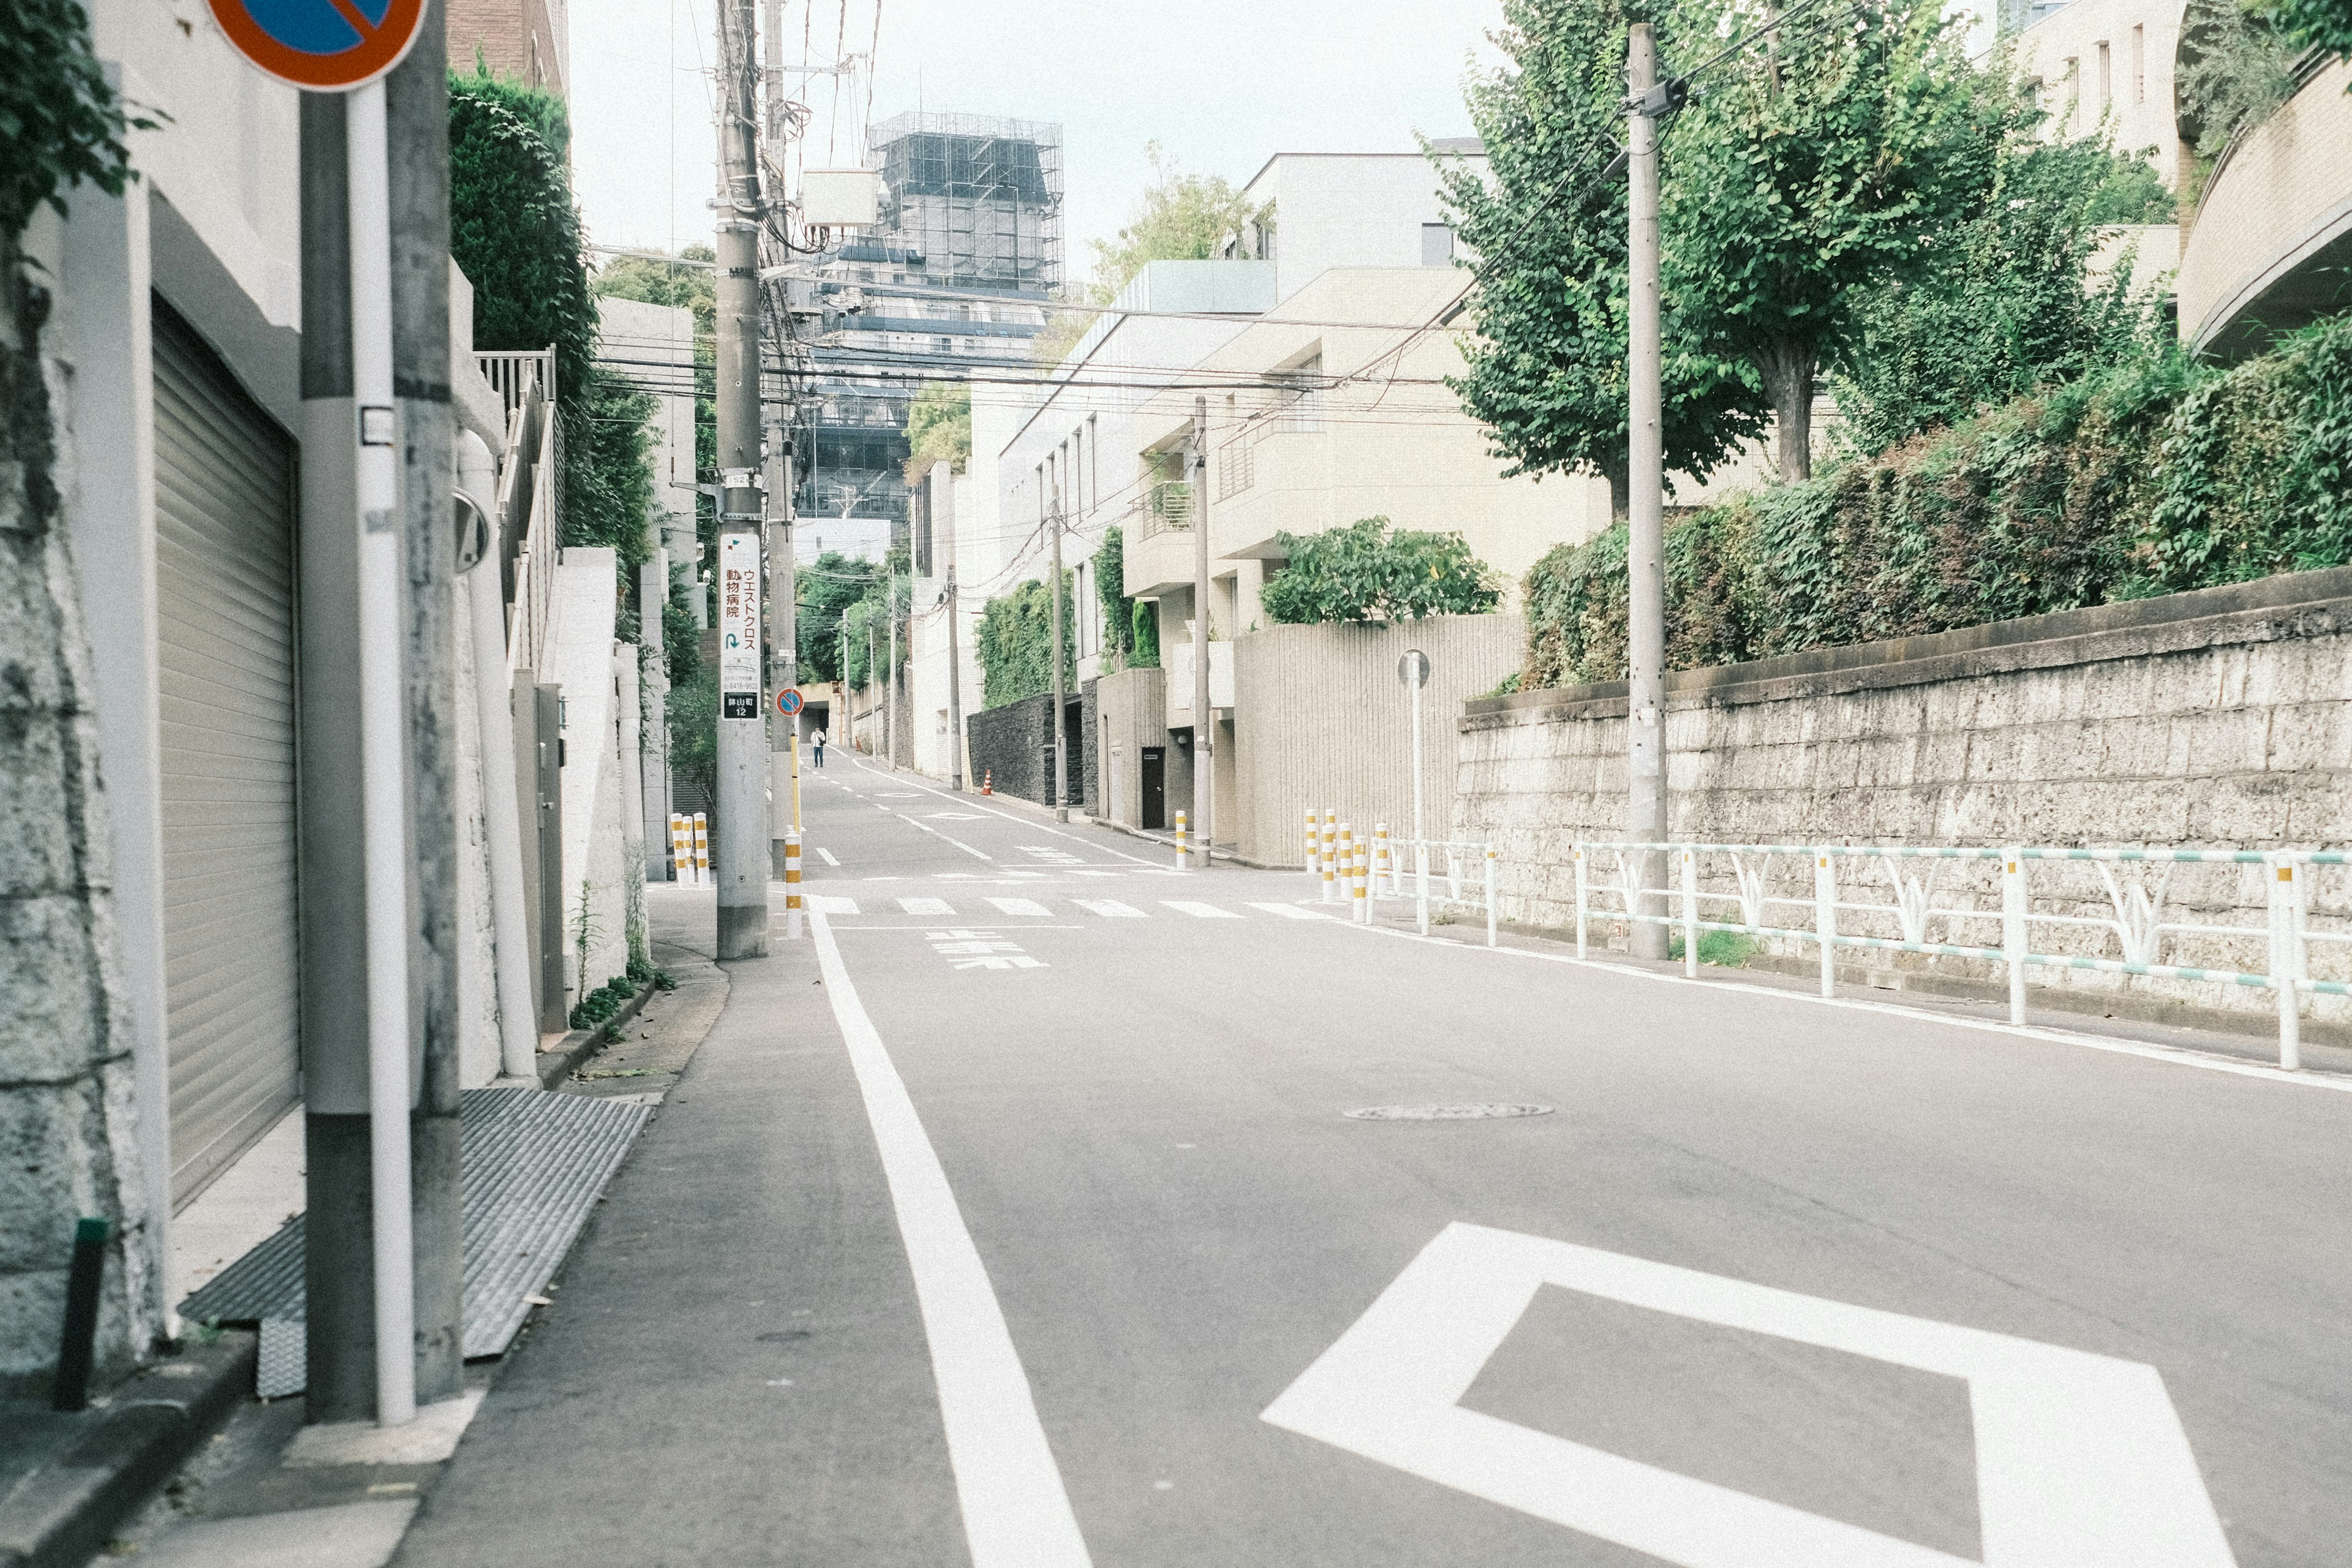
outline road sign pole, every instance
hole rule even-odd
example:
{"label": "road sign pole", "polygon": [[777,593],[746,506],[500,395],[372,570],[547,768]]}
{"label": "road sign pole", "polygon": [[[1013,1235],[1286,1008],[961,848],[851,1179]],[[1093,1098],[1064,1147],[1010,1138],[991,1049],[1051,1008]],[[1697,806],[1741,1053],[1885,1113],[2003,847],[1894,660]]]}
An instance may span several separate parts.
{"label": "road sign pole", "polygon": [[353,91],[348,100],[347,138],[353,387],[357,412],[358,655],[361,680],[362,831],[377,1413],[380,1426],[402,1426],[415,1415],[411,1186],[404,712],[402,659],[402,543],[398,489],[399,440],[394,384],[388,129],[385,89],[379,79]]}

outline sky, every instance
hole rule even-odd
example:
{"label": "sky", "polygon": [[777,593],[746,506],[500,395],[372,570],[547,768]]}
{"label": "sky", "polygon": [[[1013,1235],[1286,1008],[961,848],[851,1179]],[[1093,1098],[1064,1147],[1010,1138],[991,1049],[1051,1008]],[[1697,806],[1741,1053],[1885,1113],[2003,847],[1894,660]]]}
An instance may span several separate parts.
{"label": "sky", "polygon": [[[1090,241],[1110,237],[1133,214],[1151,174],[1145,146],[1153,141],[1181,169],[1244,184],[1275,152],[1412,152],[1415,131],[1434,137],[1471,132],[1460,89],[1474,57],[1489,68],[1499,58],[1486,36],[1500,23],[1500,0],[1192,0],[1186,5],[1004,4],[997,0],[786,0],[787,63],[798,64],[803,37],[817,65],[872,47],[871,119],[920,108],[1061,123],[1065,139],[1065,268],[1073,279],[1091,272]],[[714,0],[571,0],[571,87],[576,185],[593,244],[660,249],[710,241],[713,142],[709,78]],[[804,99],[814,111],[807,163],[814,168],[854,162],[856,129],[867,121],[865,89],[835,100],[835,78],[811,77]]]}

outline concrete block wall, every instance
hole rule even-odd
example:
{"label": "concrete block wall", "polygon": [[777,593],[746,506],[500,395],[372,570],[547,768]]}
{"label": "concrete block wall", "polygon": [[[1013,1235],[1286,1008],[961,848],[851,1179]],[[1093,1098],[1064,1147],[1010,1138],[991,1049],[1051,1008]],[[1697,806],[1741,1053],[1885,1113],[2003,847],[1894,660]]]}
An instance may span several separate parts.
{"label": "concrete block wall", "polygon": [[[1052,745],[1052,694],[1043,693],[966,716],[973,789],[992,774],[993,792],[1043,804],[1051,803],[1053,777],[1046,749]],[[1087,753],[1092,747],[1091,730],[1080,721],[1083,700],[1078,691],[1066,695],[1068,791],[1073,804],[1082,804],[1093,764]]]}
{"label": "concrete block wall", "polygon": [[1525,642],[1525,621],[1517,614],[1435,617],[1393,625],[1348,624],[1274,626],[1235,640],[1234,731],[1234,781],[1227,804],[1218,805],[1220,841],[1234,841],[1242,858],[1268,866],[1304,866],[1303,817],[1307,807],[1331,806],[1360,830],[1385,820],[1392,836],[1409,836],[1412,818],[1410,700],[1396,670],[1403,653],[1417,647],[1430,657],[1433,673],[1423,697],[1423,813],[1429,837],[1444,837],[1454,814],[1454,722],[1465,701],[1492,689],[1521,666]]}
{"label": "concrete block wall", "polygon": [[[2352,569],[2338,569],[1673,676],[1667,718],[1673,837],[1712,842],[2340,848],[2352,841]],[[1622,837],[1627,708],[1622,681],[1467,702],[1458,721],[1454,832],[1498,843],[1503,918],[1556,931],[1573,925],[1573,841]],[[2168,919],[2262,928],[2266,899],[2260,867],[2186,866],[2144,878],[2151,891],[2162,881]],[[2035,910],[2106,918],[2110,894],[2093,866],[2034,869]],[[2266,967],[2261,941],[2176,936],[2159,962],[2253,971]],[[2269,993],[2215,984],[2133,980],[2133,993],[2249,1013],[2274,1010]],[[1990,865],[1949,866],[1936,883],[1937,907],[1997,908]],[[2352,871],[2322,870],[2312,886],[2314,929],[2352,929]],[[2036,948],[2120,957],[2107,932],[2036,927]],[[1810,898],[1811,869],[1797,857],[1775,861],[1772,891]],[[1991,978],[1991,966],[1878,954],[1868,962]],[[2043,970],[2035,980],[2113,994],[2120,976]],[[2314,973],[2346,978],[2352,950],[2324,943],[2313,949]],[[1998,942],[1990,923],[1948,938],[1937,921],[1930,941]],[[1885,869],[1874,863],[1853,872],[1878,884],[1864,897],[1885,899]],[[1727,860],[1703,879],[1710,891],[1730,889]],[[2337,1019],[2341,998],[2317,998],[2309,1016]],[[1614,878],[1613,858],[1591,864],[1592,878]],[[2137,868],[2117,871],[2125,889],[2143,879]],[[1809,911],[1789,909],[1790,924],[1810,926]]]}

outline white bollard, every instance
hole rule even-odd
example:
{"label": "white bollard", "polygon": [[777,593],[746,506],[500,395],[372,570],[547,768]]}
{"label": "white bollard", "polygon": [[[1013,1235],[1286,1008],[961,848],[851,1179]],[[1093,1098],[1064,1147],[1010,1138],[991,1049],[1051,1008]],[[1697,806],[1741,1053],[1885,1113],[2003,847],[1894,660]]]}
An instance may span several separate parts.
{"label": "white bollard", "polygon": [[1827,999],[1834,995],[1834,958],[1836,931],[1835,879],[1832,857],[1816,850],[1816,932],[1821,947],[1821,994]]}
{"label": "white bollard", "polygon": [[2279,1024],[2279,1064],[2283,1069],[2293,1071],[2300,1068],[2300,991],[2296,983],[2305,977],[2305,961],[2300,887],[2296,864],[2290,854],[2276,854],[2268,867],[2271,937],[2270,972],[2277,995]]}
{"label": "white bollard", "polygon": [[1485,887],[1487,945],[1491,948],[1497,946],[1496,874],[1496,851],[1490,843],[1484,849],[1485,871]]}
{"label": "white bollard", "polygon": [[1396,889],[1393,886],[1393,856],[1385,822],[1375,824],[1374,836],[1374,850],[1371,867],[1374,898],[1395,895]]}
{"label": "white bollard", "polygon": [[707,813],[698,812],[693,815],[693,851],[696,884],[707,884],[711,880]]}
{"label": "white bollard", "polygon": [[683,814],[673,812],[669,817],[671,864],[673,879],[680,883],[689,882],[692,879],[691,823]]}
{"label": "white bollard", "polygon": [[803,934],[803,915],[802,884],[802,845],[800,833],[788,831],[785,837],[786,933],[788,940],[798,940]]}
{"label": "white bollard", "polygon": [[1306,811],[1306,826],[1304,867],[1311,881],[1320,881],[1319,836],[1317,811],[1310,807]]}
{"label": "white bollard", "polygon": [[1359,839],[1355,847],[1351,882],[1351,891],[1353,901],[1353,917],[1357,923],[1370,923],[1370,841]]}
{"label": "white bollard", "polygon": [[1681,853],[1681,886],[1685,942],[1685,968],[1686,978],[1697,978],[1698,970],[1697,895],[1695,849],[1686,847]]}
{"label": "white bollard", "polygon": [[1181,871],[1187,869],[1187,814],[1181,810],[1176,813],[1174,832],[1176,858],[1176,868]]}
{"label": "white bollard", "polygon": [[1588,922],[1586,849],[1580,841],[1573,848],[1575,880],[1575,926],[1577,956],[1580,961],[1587,957]]}
{"label": "white bollard", "polygon": [[2026,958],[2029,948],[2028,907],[2021,849],[2012,846],[2002,851],[2002,942],[2007,975],[2011,1023],[2022,1027],[2026,1021]]}
{"label": "white bollard", "polygon": [[1414,842],[1416,868],[1417,926],[1421,934],[1427,935],[1429,928],[1429,871],[1427,845],[1417,838]]}

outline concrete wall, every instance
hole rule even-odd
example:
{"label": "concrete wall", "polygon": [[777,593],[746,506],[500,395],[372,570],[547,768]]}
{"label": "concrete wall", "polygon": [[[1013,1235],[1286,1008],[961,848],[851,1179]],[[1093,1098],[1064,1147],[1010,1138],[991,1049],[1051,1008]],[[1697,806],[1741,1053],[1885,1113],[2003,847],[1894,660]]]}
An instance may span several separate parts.
{"label": "concrete wall", "polygon": [[1166,672],[1157,668],[1122,670],[1087,683],[1093,709],[1088,724],[1098,782],[1089,798],[1090,813],[1129,828],[1142,826],[1141,752],[1144,747],[1164,748],[1168,823],[1177,808],[1191,810],[1192,781],[1189,745],[1164,726]]}
{"label": "concrete wall", "polygon": [[1396,625],[1323,625],[1273,627],[1235,640],[1234,783],[1216,807],[1218,841],[1234,843],[1242,858],[1271,865],[1303,866],[1303,816],[1308,807],[1330,806],[1359,828],[1384,820],[1394,836],[1409,836],[1412,820],[1412,706],[1395,668],[1404,652],[1418,647],[1432,659],[1433,678],[1423,697],[1424,818],[1429,837],[1444,837],[1454,814],[1453,721],[1465,700],[1492,689],[1520,666],[1526,630],[1519,616],[1442,616]]}
{"label": "concrete wall", "polygon": [[[1676,674],[1670,681],[1667,724],[1674,837],[1711,842],[2340,847],[2352,837],[2352,572],[2340,569],[2003,623],[1945,634]],[[1573,840],[1622,837],[1626,713],[1621,682],[1471,701],[1459,722],[1455,834],[1497,843],[1503,918],[1554,930],[1573,924]],[[2168,918],[2263,925],[2260,867],[2179,867],[2167,886]],[[2108,898],[2092,867],[2035,871],[2036,909],[2106,916]],[[2275,1005],[2266,992],[2143,979],[2132,986],[2179,1001],[2262,1013]],[[2263,969],[2261,942],[2175,938],[2160,962]],[[2346,930],[2352,886],[2338,870],[2321,872],[2313,890],[2315,926]],[[1937,904],[1997,908],[1988,868],[1941,879]],[[2111,995],[2117,976],[2050,971],[2036,978]],[[1776,863],[1776,890],[1810,894],[1811,868],[1789,857]],[[2314,950],[2315,973],[2341,978],[2352,953],[2325,943]],[[1990,979],[1983,967],[1941,959],[1912,967]],[[2335,999],[2319,999],[2317,1016],[2340,1016]],[[2042,926],[2036,944],[2061,940]]]}

